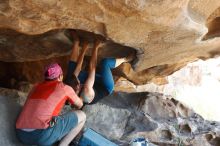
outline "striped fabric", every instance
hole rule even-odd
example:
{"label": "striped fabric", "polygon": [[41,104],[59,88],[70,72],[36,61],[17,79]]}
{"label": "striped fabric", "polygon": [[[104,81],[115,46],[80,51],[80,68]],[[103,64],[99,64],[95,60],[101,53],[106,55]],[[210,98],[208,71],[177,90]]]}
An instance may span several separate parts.
{"label": "striped fabric", "polygon": [[74,91],[70,86],[66,85],[61,82],[55,81],[46,81],[44,82],[39,84],[34,87],[30,93],[26,102],[17,120],[16,124],[16,128],[19,129],[46,129],[49,125],[50,121],[53,116],[58,116],[65,103],[66,100],[69,100],[71,104],[73,104],[75,99],[78,98],[78,97]]}

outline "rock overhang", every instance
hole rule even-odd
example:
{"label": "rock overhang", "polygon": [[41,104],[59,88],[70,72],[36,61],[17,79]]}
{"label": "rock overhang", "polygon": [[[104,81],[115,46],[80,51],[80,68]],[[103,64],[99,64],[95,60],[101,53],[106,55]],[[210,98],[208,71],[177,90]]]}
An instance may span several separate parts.
{"label": "rock overhang", "polygon": [[[209,30],[208,23],[213,22],[220,15],[218,11],[220,4],[219,0],[215,0],[211,3],[204,0],[198,1],[188,0],[171,2],[170,0],[160,1],[144,1],[140,0],[130,1],[71,1],[64,0],[60,1],[27,1],[25,2],[19,1],[6,0],[1,2],[0,13],[0,28],[8,28],[30,35],[42,34],[52,30],[61,29],[78,29],[99,34],[108,39],[119,44],[136,49],[139,53],[139,60],[135,66],[135,72],[128,66],[124,67],[130,71],[126,73],[127,78],[137,84],[143,84],[151,80],[151,78],[144,81],[144,74],[149,73],[159,74],[167,70],[171,70],[175,71],[188,62],[194,61],[199,58],[208,58],[220,53],[219,52],[220,39],[215,36],[208,40],[204,40],[204,37]],[[44,49],[48,52],[47,59],[49,56],[64,55],[62,52],[57,54],[48,49]],[[136,75],[143,77],[137,81],[133,80]],[[152,72],[152,68],[160,69]],[[166,73],[161,76],[166,76]],[[38,55],[36,54],[32,59]],[[50,44],[45,44],[49,46]]]}

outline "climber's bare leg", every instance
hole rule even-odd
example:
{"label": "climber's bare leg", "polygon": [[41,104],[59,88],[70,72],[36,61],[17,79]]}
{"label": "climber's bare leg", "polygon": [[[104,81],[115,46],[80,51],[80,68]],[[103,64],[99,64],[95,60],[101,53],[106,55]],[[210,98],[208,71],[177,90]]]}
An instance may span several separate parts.
{"label": "climber's bare leg", "polygon": [[76,114],[78,119],[78,125],[72,129],[70,131],[67,135],[62,138],[59,144],[59,146],[68,146],[72,140],[76,137],[79,132],[80,132],[84,125],[86,120],[86,115],[83,111],[79,110],[75,111]]}
{"label": "climber's bare leg", "polygon": [[95,80],[96,67],[97,61],[98,49],[99,49],[101,45],[101,41],[100,40],[96,40],[93,48],[92,53],[91,59],[89,64],[88,77],[85,83],[83,90],[84,94],[89,98],[87,102],[90,103],[94,98],[95,94],[93,88],[93,87]]}
{"label": "climber's bare leg", "polygon": [[71,61],[77,62],[77,61],[79,54],[79,45],[80,41],[78,36],[75,30],[73,31],[71,31],[71,33],[73,37],[74,40],[73,41],[72,52],[70,58]]}
{"label": "climber's bare leg", "polygon": [[77,65],[75,69],[73,74],[77,77],[79,74],[81,70],[84,58],[86,52],[88,48],[88,42],[87,41],[83,41],[82,50],[77,60]]}

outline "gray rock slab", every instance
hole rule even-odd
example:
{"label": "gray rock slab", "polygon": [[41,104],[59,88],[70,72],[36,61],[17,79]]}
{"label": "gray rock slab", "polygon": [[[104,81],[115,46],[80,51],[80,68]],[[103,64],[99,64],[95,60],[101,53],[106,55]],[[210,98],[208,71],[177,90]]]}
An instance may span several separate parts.
{"label": "gray rock slab", "polygon": [[15,130],[15,124],[17,116],[21,108],[21,107],[16,101],[14,98],[12,98],[0,95],[0,109],[1,113],[0,124],[0,146],[23,146],[18,140],[16,137]]}

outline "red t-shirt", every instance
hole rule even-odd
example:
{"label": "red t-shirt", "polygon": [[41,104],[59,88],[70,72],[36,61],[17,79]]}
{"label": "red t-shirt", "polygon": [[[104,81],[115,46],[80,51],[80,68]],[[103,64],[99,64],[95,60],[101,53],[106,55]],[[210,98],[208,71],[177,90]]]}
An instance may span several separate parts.
{"label": "red t-shirt", "polygon": [[78,98],[79,98],[71,87],[62,83],[63,82],[55,81],[46,81],[44,82],[39,84],[35,86],[29,94],[29,95],[19,116],[16,123],[16,128],[19,129],[44,129],[48,127],[50,121],[53,116],[58,116],[66,101],[67,99],[72,105],[77,97]]}

